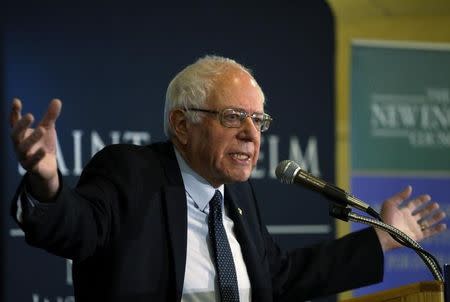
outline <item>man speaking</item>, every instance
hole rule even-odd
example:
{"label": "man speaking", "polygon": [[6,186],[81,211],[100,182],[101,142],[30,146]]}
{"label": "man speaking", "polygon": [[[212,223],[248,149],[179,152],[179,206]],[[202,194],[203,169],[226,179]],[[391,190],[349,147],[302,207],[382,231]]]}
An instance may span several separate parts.
{"label": "man speaking", "polygon": [[[85,168],[76,187],[72,189],[65,184],[57,168],[55,123],[60,113],[62,104],[59,100],[52,100],[44,117],[34,129],[32,114],[21,115],[22,105],[18,99],[13,101],[11,116],[11,135],[18,160],[27,171],[12,202],[12,213],[25,234],[28,243],[62,257],[73,259],[73,280],[76,301],[301,301],[381,281],[383,273],[383,253],[399,245],[385,233],[369,228],[343,238],[311,247],[282,252],[272,240],[261,218],[253,189],[248,179],[258,160],[261,133],[269,129],[272,118],[264,112],[264,93],[247,68],[230,59],[207,55],[178,73],[168,86],[165,105],[164,126],[168,141],[145,146],[125,145],[108,146],[94,156]],[[383,203],[382,220],[397,227],[418,241],[443,231],[447,226],[441,222],[445,215],[427,195],[419,196],[400,209],[399,204],[410,197],[412,189],[408,187]]]}

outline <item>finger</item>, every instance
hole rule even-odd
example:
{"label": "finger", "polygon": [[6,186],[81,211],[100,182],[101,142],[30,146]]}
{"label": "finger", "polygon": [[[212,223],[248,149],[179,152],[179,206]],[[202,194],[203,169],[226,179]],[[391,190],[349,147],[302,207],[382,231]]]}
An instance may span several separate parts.
{"label": "finger", "polygon": [[23,139],[25,135],[26,131],[31,125],[34,121],[34,118],[32,114],[26,114],[26,115],[19,119],[15,124],[12,129],[11,133],[11,137],[13,141],[15,144],[19,144]]}
{"label": "finger", "polygon": [[407,206],[413,211],[420,207],[431,200],[431,196],[427,194],[423,194],[425,195],[418,196],[418,197],[413,199],[408,202]]}
{"label": "finger", "polygon": [[14,98],[12,104],[12,109],[10,115],[10,126],[13,127],[20,118],[21,120],[21,116],[22,104],[19,98]]}
{"label": "finger", "polygon": [[423,219],[419,219],[417,222],[422,228],[422,230],[427,229],[433,228],[433,227],[441,222],[446,217],[446,213],[444,211],[440,210],[438,211],[437,211],[431,216],[428,217]]}
{"label": "finger", "polygon": [[410,197],[412,192],[412,188],[409,184],[403,191],[399,192],[385,201],[385,202],[390,203],[392,203],[398,206],[399,205],[406,199]]}
{"label": "finger", "polygon": [[35,171],[33,171],[39,162],[43,159],[45,155],[45,151],[42,149],[38,149],[35,153],[30,155],[21,163],[23,168],[28,171],[33,172]]}
{"label": "finger", "polygon": [[428,223],[428,225],[434,225],[440,222],[446,217],[446,213],[444,211],[440,210],[435,213],[429,218],[426,219],[426,220]]}
{"label": "finger", "polygon": [[38,127],[16,147],[19,154],[24,154],[28,153],[35,144],[42,138],[45,133],[45,129],[41,127]]}
{"label": "finger", "polygon": [[447,229],[447,225],[445,224],[439,224],[437,225],[436,225],[423,231],[424,238],[425,237],[430,237],[438,234],[441,233]]}
{"label": "finger", "polygon": [[414,213],[413,215],[417,216],[420,219],[429,215],[440,207],[438,203],[436,202],[431,202],[424,207]]}
{"label": "finger", "polygon": [[58,99],[53,99],[50,103],[48,108],[43,118],[40,123],[40,125],[47,128],[49,127],[53,127],[55,123],[56,120],[60,114],[62,105],[62,102]]}

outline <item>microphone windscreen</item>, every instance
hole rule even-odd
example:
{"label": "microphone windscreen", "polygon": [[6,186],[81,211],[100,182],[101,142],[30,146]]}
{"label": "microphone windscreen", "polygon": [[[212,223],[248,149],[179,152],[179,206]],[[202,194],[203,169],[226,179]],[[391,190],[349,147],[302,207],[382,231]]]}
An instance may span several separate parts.
{"label": "microphone windscreen", "polygon": [[292,184],[294,180],[296,174],[300,167],[297,163],[291,160],[283,160],[283,161],[279,163],[275,171],[276,177],[283,183],[288,184]]}

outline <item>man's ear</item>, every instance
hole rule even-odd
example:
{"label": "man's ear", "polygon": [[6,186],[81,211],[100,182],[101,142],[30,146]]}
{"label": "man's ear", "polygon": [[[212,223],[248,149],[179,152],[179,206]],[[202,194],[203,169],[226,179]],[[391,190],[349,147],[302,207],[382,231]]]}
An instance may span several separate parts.
{"label": "man's ear", "polygon": [[179,109],[174,109],[176,110],[171,111],[169,115],[169,121],[173,134],[181,144],[186,145],[188,141],[188,129],[187,125],[188,121],[185,115],[184,111],[183,111]]}

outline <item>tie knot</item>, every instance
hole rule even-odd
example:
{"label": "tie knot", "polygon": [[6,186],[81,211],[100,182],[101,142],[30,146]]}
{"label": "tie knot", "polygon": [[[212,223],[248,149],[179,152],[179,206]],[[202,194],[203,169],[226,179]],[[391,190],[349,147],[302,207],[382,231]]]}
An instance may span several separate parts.
{"label": "tie knot", "polygon": [[222,195],[220,191],[218,190],[216,190],[214,195],[210,201],[210,208],[216,209],[221,209]]}

